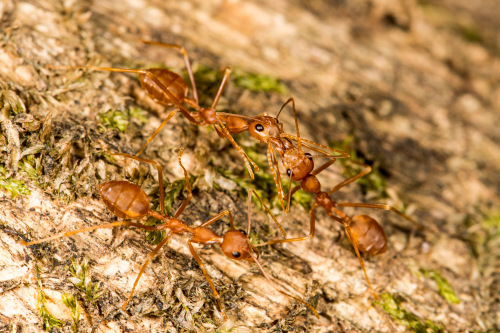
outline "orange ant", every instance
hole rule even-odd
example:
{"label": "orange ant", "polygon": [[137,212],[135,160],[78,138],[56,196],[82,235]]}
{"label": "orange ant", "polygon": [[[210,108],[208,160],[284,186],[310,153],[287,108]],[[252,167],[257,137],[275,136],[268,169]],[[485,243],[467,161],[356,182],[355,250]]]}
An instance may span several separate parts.
{"label": "orange ant", "polygon": [[[179,111],[192,123],[196,125],[213,125],[220,136],[224,137],[229,140],[233,147],[237,150],[244,160],[247,169],[252,179],[254,178],[254,173],[250,165],[251,164],[257,173],[259,168],[246,154],[240,146],[235,141],[219,117],[220,113],[215,110],[231,72],[229,66],[225,70],[224,75],[218,90],[212,104],[209,108],[202,108],[199,104],[199,100],[193,73],[187,51],[183,46],[152,41],[142,41],[146,44],[172,48],[177,50],[183,55],[186,67],[193,91],[193,98],[187,98],[189,88],[187,84],[181,76],[167,69],[162,68],[138,69],[127,69],[91,66],[60,66],[46,65],[50,69],[85,69],[103,71],[130,73],[139,74],[139,78],[141,85],[151,99],[164,106],[174,106],[177,108],[168,114],[161,124],[149,138],[136,155],[140,156],[147,146],[174,115]],[[183,103],[193,108],[194,112],[188,110]]]}
{"label": "orange ant", "polygon": [[[139,280],[147,266],[172,235],[186,233],[192,236],[187,242],[190,252],[200,267],[217,301],[225,321],[227,318],[218,293],[201,259],[196,252],[192,244],[218,244],[226,257],[236,260],[243,260],[256,263],[261,272],[275,290],[305,305],[319,318],[317,311],[308,303],[302,299],[281,290],[277,287],[266,272],[258,259],[260,253],[250,242],[248,237],[251,229],[251,197],[253,193],[277,224],[278,222],[253,189],[248,192],[248,224],[246,232],[235,228],[233,218],[229,210],[225,210],[196,227],[191,227],[179,218],[192,198],[192,192],[187,170],[183,166],[181,159],[183,150],[179,154],[179,164],[183,170],[188,195],[172,218],[164,214],[165,209],[162,167],[158,162],[123,153],[116,153],[110,154],[126,157],[155,166],[157,170],[160,196],[160,213],[150,209],[150,201],[145,192],[136,184],[126,181],[109,181],[99,185],[99,192],[104,203],[111,212],[122,219],[139,219],[145,216],[151,216],[162,221],[164,223],[156,226],[147,226],[139,223],[127,221],[119,221],[91,227],[84,228],[29,242],[19,241],[22,245],[27,246],[49,241],[83,232],[106,228],[112,228],[118,226],[130,226],[150,231],[159,231],[168,229],[166,236],[147,257],[138,274],[129,297],[122,307],[124,310],[131,299]],[[230,229],[220,237],[207,227],[226,215],[229,217]]]}
{"label": "orange ant", "polygon": [[335,186],[328,192],[321,191],[321,184],[316,176],[335,162],[335,159],[330,160],[313,171],[314,166],[313,157],[291,144],[282,154],[281,158],[289,176],[293,180],[301,181],[300,185],[289,191],[287,211],[289,208],[291,196],[300,189],[316,195],[310,211],[310,232],[308,236],[294,238],[274,240],[263,243],[258,246],[301,241],[313,238],[315,231],[315,210],[319,207],[323,207],[328,216],[342,224],[349,241],[353,246],[372,294],[377,298],[369,279],[360,252],[375,255],[384,253],[387,249],[387,238],[383,229],[377,221],[368,215],[358,215],[350,217],[337,207],[358,207],[389,210],[408,220],[417,227],[423,229],[420,225],[411,218],[390,205],[346,202],[340,203],[333,200],[330,195],[371,172],[372,168],[368,165],[352,162],[364,166],[363,170],[354,176],[343,181]]}
{"label": "orange ant", "polygon": [[[228,132],[232,134],[237,134],[248,130],[251,136],[268,145],[267,154],[268,163],[271,170],[283,210],[287,214],[289,210],[289,206],[290,198],[288,198],[288,204],[286,208],[284,202],[285,195],[284,195],[280,172],[276,155],[279,155],[290,179],[290,187],[291,185],[291,180],[300,180],[313,170],[314,164],[311,158],[326,158],[333,160],[340,158],[348,158],[350,155],[344,152],[300,137],[298,121],[294,98],[289,98],[281,107],[275,118],[265,113],[256,117],[248,117],[240,115],[226,114],[221,114],[221,120],[225,122]],[[284,132],[283,125],[278,119],[282,111],[291,102],[295,123],[296,131],[296,135],[288,134]],[[303,153],[301,148],[303,146],[319,154],[314,156],[309,153]],[[215,126],[220,136],[223,136],[223,131]],[[292,140],[297,142],[297,148],[293,145]]]}

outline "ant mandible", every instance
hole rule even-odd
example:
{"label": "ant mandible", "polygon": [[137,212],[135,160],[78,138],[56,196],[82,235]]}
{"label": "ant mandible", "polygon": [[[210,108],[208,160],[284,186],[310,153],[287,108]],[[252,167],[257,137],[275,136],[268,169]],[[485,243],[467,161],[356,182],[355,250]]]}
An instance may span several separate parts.
{"label": "ant mandible", "polygon": [[[231,71],[229,67],[225,69],[223,78],[211,106],[207,108],[202,108],[199,104],[199,100],[193,73],[188,54],[184,47],[179,45],[163,43],[152,41],[142,41],[146,44],[172,48],[180,52],[183,56],[185,64],[191,84],[193,93],[193,98],[188,98],[188,86],[181,76],[167,69],[162,68],[138,69],[128,69],[92,66],[62,66],[46,65],[50,69],[85,69],[103,71],[130,73],[139,74],[139,78],[141,85],[151,99],[164,106],[174,106],[178,109],[171,111],[156,130],[148,139],[136,155],[140,156],[147,146],[175,114],[179,111],[192,123],[196,125],[213,125],[220,136],[224,137],[229,141],[242,157],[245,163],[247,169],[252,179],[254,178],[254,172],[250,165],[251,163],[256,173],[260,168],[251,160],[240,146],[235,141],[219,117],[220,112],[214,111],[217,105],[225,87]],[[188,110],[183,103],[187,104],[195,110],[194,112]]]}
{"label": "ant mandible", "polygon": [[[166,236],[147,257],[141,268],[128,298],[121,308],[125,309],[131,299],[138,283],[147,266],[173,234],[190,234],[191,238],[187,241],[190,252],[197,262],[212,290],[213,294],[217,301],[225,321],[227,318],[218,293],[211,279],[206,270],[203,262],[192,244],[218,244],[226,257],[236,260],[243,260],[255,263],[263,275],[275,290],[305,305],[319,318],[317,311],[308,303],[302,299],[281,290],[275,285],[271,278],[266,272],[258,259],[260,253],[250,242],[248,237],[251,229],[251,195],[255,195],[276,223],[278,222],[265,205],[255,191],[251,189],[248,194],[248,224],[246,232],[235,228],[233,218],[229,210],[225,210],[196,227],[190,227],[179,218],[192,198],[192,192],[187,170],[183,166],[181,159],[183,150],[179,153],[179,164],[183,170],[188,195],[172,218],[164,214],[165,209],[162,167],[158,162],[123,153],[112,153],[111,155],[126,157],[155,166],[157,170],[160,196],[160,212],[151,210],[149,198],[143,190],[137,185],[128,181],[118,180],[109,181],[99,185],[99,192],[104,203],[111,212],[122,219],[139,219],[146,216],[152,216],[164,223],[156,226],[147,226],[140,223],[125,221],[120,221],[84,228],[29,242],[19,240],[21,244],[27,246],[49,241],[83,232],[106,228],[112,228],[118,226],[129,226],[151,231],[168,230]],[[219,236],[207,227],[220,219],[225,215],[229,217],[230,230]]]}

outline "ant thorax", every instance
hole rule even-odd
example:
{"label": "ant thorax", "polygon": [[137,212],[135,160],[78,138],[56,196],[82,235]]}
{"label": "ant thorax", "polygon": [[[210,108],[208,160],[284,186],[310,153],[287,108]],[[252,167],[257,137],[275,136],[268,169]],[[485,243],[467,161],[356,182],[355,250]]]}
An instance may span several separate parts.
{"label": "ant thorax", "polygon": [[314,163],[310,154],[304,152],[295,147],[285,150],[282,156],[283,166],[285,167],[287,175],[293,180],[297,181],[302,179],[311,173],[314,168]]}
{"label": "ant thorax", "polygon": [[211,108],[204,108],[200,110],[200,113],[206,124],[213,124],[217,123],[217,115],[215,109]]}

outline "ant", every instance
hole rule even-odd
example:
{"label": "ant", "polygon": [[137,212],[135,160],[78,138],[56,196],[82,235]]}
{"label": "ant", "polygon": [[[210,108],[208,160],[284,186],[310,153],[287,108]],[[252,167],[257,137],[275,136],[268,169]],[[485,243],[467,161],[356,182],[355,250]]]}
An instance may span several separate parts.
{"label": "ant", "polygon": [[[191,238],[187,241],[190,252],[197,262],[212,290],[213,294],[217,301],[225,321],[227,318],[218,293],[201,259],[192,244],[218,244],[226,257],[236,260],[243,260],[255,263],[263,275],[275,290],[305,305],[319,318],[317,311],[308,303],[302,299],[281,290],[276,286],[264,269],[259,260],[259,251],[250,242],[248,237],[251,229],[251,195],[255,195],[276,223],[277,221],[270,211],[264,204],[256,192],[251,189],[248,194],[248,220],[247,231],[237,230],[234,225],[233,217],[229,210],[225,210],[196,227],[191,227],[179,218],[192,198],[192,192],[187,170],[183,166],[181,159],[183,152],[181,148],[178,159],[179,164],[183,170],[188,196],[177,210],[173,217],[169,217],[165,213],[164,190],[163,185],[162,166],[158,162],[123,153],[112,153],[111,155],[123,156],[129,158],[155,166],[158,172],[158,178],[160,197],[160,212],[151,210],[148,195],[136,184],[122,180],[115,180],[106,182],[99,185],[99,192],[104,203],[111,212],[122,219],[139,219],[146,216],[152,216],[164,223],[156,226],[147,226],[140,223],[125,221],[120,221],[84,228],[29,242],[19,240],[21,244],[27,246],[49,241],[83,232],[104,228],[110,228],[118,226],[129,226],[151,231],[168,230],[166,236],[147,257],[138,274],[129,297],[122,307],[124,310],[131,299],[140,278],[148,265],[173,234],[190,234]],[[207,227],[220,219],[227,214],[230,225],[230,230],[219,236]]]}
{"label": "ant", "polygon": [[[276,186],[281,205],[285,214],[289,211],[290,198],[288,198],[288,204],[286,208],[284,202],[285,195],[284,194],[278,162],[277,155],[280,157],[290,179],[289,183],[291,187],[291,180],[300,180],[308,174],[314,167],[313,158],[326,158],[333,160],[340,158],[348,158],[349,154],[334,148],[328,147],[300,137],[298,121],[294,98],[289,98],[281,107],[276,117],[269,116],[266,112],[256,117],[248,117],[240,115],[223,114],[220,119],[225,122],[228,132],[232,134],[236,134],[248,131],[250,135],[259,141],[268,145],[267,152],[268,163]],[[283,125],[278,119],[282,111],[290,102],[291,104],[295,122],[296,131],[296,135],[288,134],[284,132]],[[303,153],[301,148],[303,146],[319,154],[314,156],[309,153]],[[215,127],[220,136],[223,136],[222,129]],[[297,142],[297,147],[294,146],[292,140]],[[287,166],[292,164],[292,168]],[[290,194],[290,187],[288,191]]]}
{"label": "ant", "polygon": [[289,209],[291,196],[300,189],[315,195],[315,199],[310,211],[310,232],[308,236],[286,239],[272,240],[258,245],[258,246],[301,241],[313,238],[315,231],[315,212],[317,208],[322,207],[330,218],[342,224],[348,239],[355,251],[372,294],[377,298],[366,271],[360,252],[372,255],[383,254],[387,249],[387,238],[381,225],[374,219],[367,215],[358,215],[350,217],[337,207],[358,207],[388,210],[393,212],[404,218],[420,229],[424,228],[411,218],[390,205],[347,202],[335,202],[330,195],[371,172],[372,168],[364,164],[353,162],[364,167],[362,171],[338,184],[327,192],[321,191],[321,184],[316,176],[335,162],[336,158],[328,161],[314,170],[313,157],[292,144],[288,146],[281,156],[288,175],[292,179],[301,183],[288,193],[288,201],[287,210]]}
{"label": "ant", "polygon": [[[260,168],[251,160],[240,146],[235,141],[221,120],[220,115],[225,113],[214,111],[227,83],[231,70],[228,66],[225,70],[223,78],[211,106],[207,108],[202,108],[199,104],[199,100],[193,73],[188,54],[184,47],[179,45],[163,43],[154,41],[142,41],[146,44],[160,46],[175,49],[182,54],[191,84],[193,98],[188,98],[188,92],[189,88],[187,84],[181,76],[167,69],[161,68],[139,69],[129,69],[89,66],[62,66],[46,65],[50,69],[62,69],[66,70],[81,69],[139,74],[139,78],[141,85],[151,99],[156,102],[164,106],[174,106],[177,108],[170,112],[161,124],[149,138],[136,155],[137,156],[141,155],[145,148],[176,113],[180,112],[192,123],[196,125],[213,125],[220,136],[228,139],[233,146],[243,158],[247,169],[252,179],[254,179],[254,172],[250,165],[251,163],[256,173]],[[193,112],[188,110],[184,104],[188,105],[196,111]]]}

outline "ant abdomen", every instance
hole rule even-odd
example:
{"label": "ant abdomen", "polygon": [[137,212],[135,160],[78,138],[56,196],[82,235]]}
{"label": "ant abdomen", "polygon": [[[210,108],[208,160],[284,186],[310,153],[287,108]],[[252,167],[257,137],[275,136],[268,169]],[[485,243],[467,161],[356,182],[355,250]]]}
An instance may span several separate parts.
{"label": "ant abdomen", "polygon": [[[188,92],[188,86],[182,77],[177,74],[166,69],[158,68],[152,68],[147,70],[154,75],[157,80],[161,82],[168,91],[179,101],[183,102]],[[156,82],[146,75],[141,73],[140,78],[141,85],[147,93],[155,102],[165,106],[174,105],[175,103],[170,96],[165,93],[162,88],[160,88]]]}
{"label": "ant abdomen", "polygon": [[130,219],[136,219],[144,216],[148,214],[150,205],[149,199],[143,190],[137,185],[127,181],[110,181],[99,185],[99,189],[102,200],[111,212],[121,218]]}
{"label": "ant abdomen", "polygon": [[377,255],[385,252],[387,248],[387,239],[384,230],[376,220],[367,215],[358,215],[350,218],[349,228],[353,238],[353,240],[360,251],[372,255]]}

